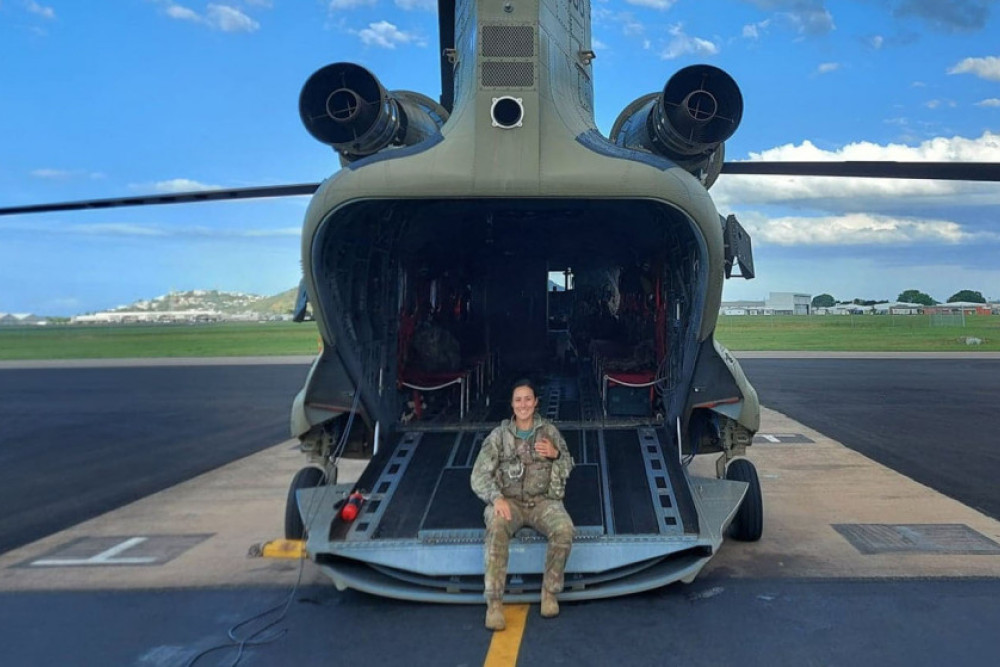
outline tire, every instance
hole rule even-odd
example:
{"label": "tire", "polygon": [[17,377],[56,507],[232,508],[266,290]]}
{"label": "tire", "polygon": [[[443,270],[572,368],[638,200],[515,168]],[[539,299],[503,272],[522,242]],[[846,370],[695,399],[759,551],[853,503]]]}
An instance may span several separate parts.
{"label": "tire", "polygon": [[731,462],[726,472],[726,479],[734,481],[740,481],[748,483],[748,489],[730,526],[729,535],[736,540],[750,542],[757,541],[761,538],[763,530],[763,503],[761,489],[757,473],[753,464],[748,459],[737,459]]}
{"label": "tire", "polygon": [[315,467],[305,467],[298,471],[291,482],[286,502],[285,523],[285,539],[292,540],[299,540],[304,539],[306,532],[299,510],[297,500],[297,491],[301,489],[313,488],[323,485],[326,481],[326,475],[322,469]]}

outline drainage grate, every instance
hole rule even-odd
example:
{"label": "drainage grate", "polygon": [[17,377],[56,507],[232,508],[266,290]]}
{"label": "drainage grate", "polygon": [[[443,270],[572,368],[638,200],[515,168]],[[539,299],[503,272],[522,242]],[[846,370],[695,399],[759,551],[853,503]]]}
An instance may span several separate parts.
{"label": "drainage grate", "polygon": [[885,553],[917,553],[983,555],[1000,554],[1000,545],[964,524],[833,524],[833,528],[844,537],[861,553],[867,555]]}

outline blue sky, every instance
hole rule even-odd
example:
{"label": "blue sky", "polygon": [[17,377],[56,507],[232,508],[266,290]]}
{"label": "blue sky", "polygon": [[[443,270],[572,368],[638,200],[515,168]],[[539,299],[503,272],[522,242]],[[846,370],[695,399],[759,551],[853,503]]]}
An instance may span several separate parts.
{"label": "blue sky", "polygon": [[[371,68],[389,89],[408,89],[439,96],[435,3],[424,0],[222,0],[218,1],[112,0],[96,3],[49,0],[0,0],[0,205],[12,205],[199,189],[320,181],[338,168],[335,154],[308,136],[297,115],[298,92],[310,73],[327,63],[350,60]],[[742,126],[727,144],[727,159],[896,159],[1000,161],[1000,1],[981,0],[593,0],[596,124],[605,133],[630,100],[660,88],[675,70],[701,61],[726,69],[738,81],[746,101]],[[893,298],[904,289],[917,288],[941,300],[966,287],[1000,301],[1000,184],[723,176],[712,190],[721,213],[737,213],[754,238],[758,279],[727,283],[725,299],[764,298],[769,291],[828,292],[836,298]],[[217,289],[273,294],[299,283],[299,232],[308,198],[301,198],[121,209],[0,218],[0,312],[66,315],[108,308],[178,289]]]}

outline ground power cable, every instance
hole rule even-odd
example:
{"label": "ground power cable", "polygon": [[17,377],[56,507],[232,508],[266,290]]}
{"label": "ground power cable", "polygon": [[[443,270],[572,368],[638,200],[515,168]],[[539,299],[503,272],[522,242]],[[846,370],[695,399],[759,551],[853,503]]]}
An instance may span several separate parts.
{"label": "ground power cable", "polygon": [[[230,627],[226,632],[230,641],[212,646],[199,652],[186,663],[186,667],[192,667],[204,657],[215,652],[235,648],[238,653],[229,667],[237,667],[245,653],[247,647],[259,646],[275,642],[288,633],[288,628],[280,628],[265,636],[261,636],[265,631],[270,630],[285,618],[301,584],[306,557],[304,553],[299,559],[297,578],[288,594],[281,602]],[[360,390],[356,390],[349,416],[337,444],[332,451],[329,458],[333,463],[333,469],[337,468],[348,439],[359,404]],[[309,524],[329,495],[330,485],[324,483],[323,491],[313,495],[307,508],[305,525]],[[241,628],[280,610],[278,616],[242,639],[236,635]]]}

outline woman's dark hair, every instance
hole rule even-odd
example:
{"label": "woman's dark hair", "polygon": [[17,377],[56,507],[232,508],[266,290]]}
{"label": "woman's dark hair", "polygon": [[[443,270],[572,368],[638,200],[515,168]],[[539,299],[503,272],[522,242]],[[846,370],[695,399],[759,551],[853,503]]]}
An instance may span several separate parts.
{"label": "woman's dark hair", "polygon": [[526,387],[532,390],[533,395],[538,398],[538,393],[537,389],[535,385],[530,379],[526,378],[522,378],[515,381],[511,389],[512,395],[519,387]]}

